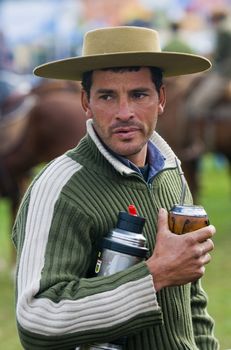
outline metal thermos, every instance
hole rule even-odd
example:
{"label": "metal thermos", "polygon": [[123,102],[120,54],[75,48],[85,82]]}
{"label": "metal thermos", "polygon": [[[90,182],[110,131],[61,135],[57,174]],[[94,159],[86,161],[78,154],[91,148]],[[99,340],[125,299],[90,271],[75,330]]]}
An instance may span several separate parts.
{"label": "metal thermos", "polygon": [[178,169],[180,177],[181,175],[182,191],[180,201],[180,203],[173,206],[169,212],[168,221],[169,225],[169,229],[173,232],[177,234],[181,234],[188,233],[206,226],[209,225],[209,220],[207,214],[205,210],[202,206],[194,205],[188,205],[184,204],[185,199],[186,187],[186,181],[184,177],[184,174],[177,159],[176,158],[176,162]]}
{"label": "metal thermos", "polygon": [[110,275],[123,270],[139,262],[145,258],[147,253],[146,240],[142,233],[142,230],[145,223],[145,218],[132,214],[131,213],[131,207],[129,207],[129,212],[119,212],[117,224],[115,228],[111,230],[109,234],[103,240],[102,245],[102,249],[99,253],[95,271],[98,276],[105,276]]}
{"label": "metal thermos", "polygon": [[119,345],[112,344],[106,343],[102,344],[98,344],[92,345],[89,347],[85,347],[80,349],[82,350],[86,350],[84,349],[89,350],[120,350],[123,348]]}
{"label": "metal thermos", "polygon": [[[123,270],[145,259],[147,255],[146,240],[142,233],[145,222],[145,218],[137,216],[136,209],[132,204],[128,208],[128,212],[119,212],[117,224],[102,241],[102,248],[98,255],[95,271],[97,276],[107,276]],[[93,344],[87,349],[92,350],[97,350],[101,349],[106,350],[118,350],[122,349],[125,338],[123,338],[113,343],[99,344]]]}

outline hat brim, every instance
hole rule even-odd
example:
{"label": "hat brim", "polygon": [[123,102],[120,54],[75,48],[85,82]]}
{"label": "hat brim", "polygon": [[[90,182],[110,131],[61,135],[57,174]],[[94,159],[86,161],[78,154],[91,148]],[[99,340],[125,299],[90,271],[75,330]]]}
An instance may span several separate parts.
{"label": "hat brim", "polygon": [[180,53],[178,52],[169,52],[166,51],[162,52],[136,52],[107,54],[103,55],[86,56],[74,57],[50,62],[39,66],[34,69],[34,74],[46,78],[70,80],[81,81],[84,72],[105,68],[115,67],[138,66],[143,66],[157,67],[162,69],[164,77],[178,76],[183,75],[196,73],[208,70],[211,66],[211,62],[204,57],[197,55]]}

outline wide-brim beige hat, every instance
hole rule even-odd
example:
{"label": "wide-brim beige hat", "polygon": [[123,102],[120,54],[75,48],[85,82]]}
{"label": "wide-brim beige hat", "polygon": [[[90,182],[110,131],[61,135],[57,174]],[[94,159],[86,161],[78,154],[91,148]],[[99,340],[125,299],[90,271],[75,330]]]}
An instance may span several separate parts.
{"label": "wide-brim beige hat", "polygon": [[204,57],[197,55],[175,52],[171,52],[161,51],[158,32],[149,28],[139,27],[119,26],[121,27],[108,27],[87,32],[84,38],[82,56],[75,57],[49,62],[39,66],[34,69],[34,74],[42,77],[49,78],[81,81],[84,72],[105,68],[115,67],[138,66],[144,66],[157,67],[162,69],[164,77],[176,76],[201,72],[207,70],[211,67],[211,62]]}

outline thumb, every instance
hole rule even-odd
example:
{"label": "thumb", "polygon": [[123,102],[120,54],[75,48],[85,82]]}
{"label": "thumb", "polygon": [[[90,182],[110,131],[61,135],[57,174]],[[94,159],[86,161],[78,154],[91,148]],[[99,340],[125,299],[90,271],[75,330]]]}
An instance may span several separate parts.
{"label": "thumb", "polygon": [[158,214],[157,231],[158,233],[164,231],[168,230],[169,232],[168,219],[168,213],[166,209],[162,208],[161,207]]}

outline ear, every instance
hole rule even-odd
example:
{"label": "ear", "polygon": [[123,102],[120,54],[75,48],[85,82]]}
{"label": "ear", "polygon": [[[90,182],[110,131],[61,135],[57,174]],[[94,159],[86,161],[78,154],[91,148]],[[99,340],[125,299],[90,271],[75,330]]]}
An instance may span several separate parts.
{"label": "ear", "polygon": [[163,114],[165,105],[166,103],[166,89],[164,85],[162,85],[160,89],[159,98],[158,111],[158,115],[159,115]]}
{"label": "ear", "polygon": [[93,114],[91,110],[88,97],[86,91],[82,90],[81,93],[81,103],[84,110],[87,118],[92,118]]}

